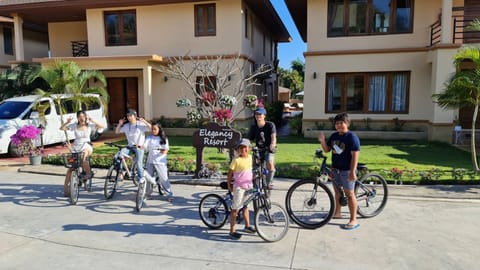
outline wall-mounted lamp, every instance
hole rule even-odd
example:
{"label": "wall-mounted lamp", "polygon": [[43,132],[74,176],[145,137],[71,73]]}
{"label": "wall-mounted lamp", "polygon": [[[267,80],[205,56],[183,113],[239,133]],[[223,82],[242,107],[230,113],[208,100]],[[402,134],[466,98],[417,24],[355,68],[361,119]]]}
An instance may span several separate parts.
{"label": "wall-mounted lamp", "polygon": [[317,77],[317,73],[315,72],[313,72],[313,79],[316,79]]}
{"label": "wall-mounted lamp", "polygon": [[168,77],[166,76],[164,76],[164,82],[167,82],[168,81]]}

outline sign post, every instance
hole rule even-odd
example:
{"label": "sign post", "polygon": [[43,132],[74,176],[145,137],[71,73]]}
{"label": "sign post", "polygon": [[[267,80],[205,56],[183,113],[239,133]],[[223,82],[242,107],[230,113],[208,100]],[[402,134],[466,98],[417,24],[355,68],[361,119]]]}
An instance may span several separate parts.
{"label": "sign post", "polygon": [[195,171],[194,178],[199,178],[198,174],[202,166],[203,162],[203,151],[204,147],[208,147],[225,148],[230,149],[231,156],[233,152],[233,149],[237,146],[241,139],[241,133],[226,126],[221,126],[216,123],[210,122],[205,128],[201,128],[193,134],[193,145],[196,149],[196,167]]}

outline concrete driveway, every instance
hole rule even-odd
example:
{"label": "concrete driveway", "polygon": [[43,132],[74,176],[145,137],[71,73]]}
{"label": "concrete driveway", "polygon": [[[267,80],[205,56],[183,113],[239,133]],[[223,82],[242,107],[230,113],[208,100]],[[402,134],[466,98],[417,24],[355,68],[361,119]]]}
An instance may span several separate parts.
{"label": "concrete driveway", "polygon": [[[135,188],[130,182],[124,182],[114,200],[106,201],[103,196],[103,180],[95,179],[93,193],[81,192],[78,205],[71,206],[67,198],[63,197],[63,176],[20,173],[12,169],[3,168],[0,172],[0,269],[199,269],[416,269],[476,269],[477,263],[475,257],[480,251],[480,236],[477,232],[480,213],[480,199],[458,199],[399,196],[392,195],[385,210],[375,218],[360,220],[361,228],[347,232],[339,227],[349,220],[336,220],[318,230],[306,230],[292,224],[286,237],[277,243],[266,243],[256,235],[245,235],[239,242],[228,238],[228,225],[219,230],[209,230],[200,221],[197,208],[200,198],[210,192],[224,193],[213,186],[174,184],[175,200],[172,204],[158,197],[148,201],[146,207],[138,214],[134,209]],[[283,204],[285,189],[278,189],[273,194],[273,200]]]}

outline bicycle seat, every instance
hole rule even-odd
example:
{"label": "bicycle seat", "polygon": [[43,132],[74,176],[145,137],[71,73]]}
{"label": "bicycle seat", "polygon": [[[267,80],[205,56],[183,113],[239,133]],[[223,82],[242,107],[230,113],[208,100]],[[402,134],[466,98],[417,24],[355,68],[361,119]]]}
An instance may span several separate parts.
{"label": "bicycle seat", "polygon": [[220,183],[220,187],[223,189],[227,190],[228,189],[228,185],[227,181],[223,181]]}

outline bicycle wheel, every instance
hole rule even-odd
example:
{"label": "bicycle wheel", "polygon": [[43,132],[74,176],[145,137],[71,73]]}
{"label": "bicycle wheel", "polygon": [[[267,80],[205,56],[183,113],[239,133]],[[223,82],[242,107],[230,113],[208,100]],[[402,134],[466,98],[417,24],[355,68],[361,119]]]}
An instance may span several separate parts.
{"label": "bicycle wheel", "polygon": [[332,217],[335,209],[334,196],[328,187],[324,184],[320,182],[317,183],[315,180],[300,180],[292,185],[287,192],[285,205],[286,204],[287,213],[294,222],[302,227],[309,229],[313,229],[318,228],[328,223]]}
{"label": "bicycle wheel", "polygon": [[275,242],[281,240],[286,234],[288,230],[289,226],[289,219],[286,210],[279,204],[275,202],[269,203],[263,203],[259,210],[255,214],[255,226],[258,233],[261,238],[268,242]]}
{"label": "bicycle wheel", "polygon": [[381,176],[377,174],[369,173],[363,176],[357,181],[355,188],[355,195],[357,199],[358,205],[358,214],[366,218],[373,217],[379,214],[384,208],[386,204],[388,196],[388,189],[386,180]]}
{"label": "bicycle wheel", "polygon": [[132,181],[135,186],[138,186],[139,179],[138,178],[138,166],[136,162],[132,161],[133,163],[131,172],[132,174]]}
{"label": "bicycle wheel", "polygon": [[136,198],[136,210],[139,211],[140,211],[144,203],[147,190],[147,185],[151,184],[146,182],[148,181],[143,181],[143,182],[138,184],[138,186]]}
{"label": "bicycle wheel", "polygon": [[104,190],[104,195],[106,199],[112,199],[115,193],[119,175],[119,170],[114,166],[116,165],[112,165],[109,169],[107,173],[107,175],[105,179]]}
{"label": "bicycle wheel", "polygon": [[70,201],[72,205],[75,205],[77,203],[79,195],[79,185],[78,170],[73,170],[70,177]]}
{"label": "bicycle wheel", "polygon": [[218,229],[222,227],[226,222],[229,215],[229,210],[227,205],[224,199],[220,196],[216,194],[208,194],[201,199],[199,206],[199,214],[202,221],[206,226],[212,229]]}

